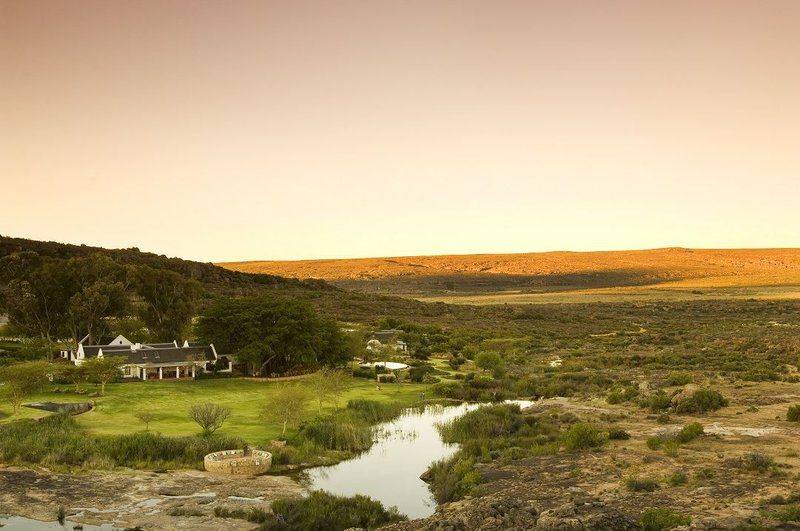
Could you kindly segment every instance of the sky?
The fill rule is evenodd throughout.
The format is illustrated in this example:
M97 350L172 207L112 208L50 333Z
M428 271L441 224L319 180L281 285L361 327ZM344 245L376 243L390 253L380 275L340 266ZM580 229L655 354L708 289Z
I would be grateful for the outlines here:
M246 1L160 0L0 0L0 235L131 248L206 261L215 261L685 247L800 247L800 2L750 0L445 1L427 0Z

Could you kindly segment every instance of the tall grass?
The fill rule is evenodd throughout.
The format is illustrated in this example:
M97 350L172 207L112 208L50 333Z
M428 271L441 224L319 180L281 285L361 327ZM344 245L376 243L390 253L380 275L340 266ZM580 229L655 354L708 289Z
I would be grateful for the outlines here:
M305 423L301 428L298 441L312 443L326 449L355 452L360 452L369 449L374 442L373 425L391 420L401 414L403 409L401 405L396 403L385 403L371 400L362 399L350 401L346 408L330 415L318 417Z
M116 465L138 468L150 468L162 466L201 467L204 454L221 450L241 447L246 443L239 438L225 437L168 437L149 432L144 432L113 436L94 436L82 431L73 418L66 415L55 415L36 421L25 419L0 427L0 461L11 463L20 463L75 466L90 468L110 468Z
M464 415L449 422L440 425L438 429L444 441L451 443L463 443L472 439L481 439L492 438L509 435L519 430L524 424L519 405L500 404L500 405L485 406Z
M347 408L351 415L371 424L390 421L400 415L403 410L401 404L394 402L388 403L365 399L356 399L348 401Z

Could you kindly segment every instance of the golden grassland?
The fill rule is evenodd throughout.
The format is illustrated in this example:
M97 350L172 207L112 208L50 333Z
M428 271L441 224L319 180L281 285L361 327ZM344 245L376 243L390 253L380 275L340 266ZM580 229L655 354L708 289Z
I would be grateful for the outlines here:
M425 256L380 258L289 261L256 261L223 263L217 264L233 270L255 273L265 273L298 278L317 278L326 280L373 279L403 276L469 274L493 274L546 276L616 272L632 272L651 279L652 283L709 279L717 285L759 285L766 281L770 284L800 284L800 249L698 249L666 248L661 249L634 251L572 252Z
M668 248L638 251L576 252L464 255L297 261L257 261L218 264L233 270L301 278L317 278L354 291L393 294L431 302L475 304L582 302L659 301L719 299L792 299L800 297L800 249L697 249Z

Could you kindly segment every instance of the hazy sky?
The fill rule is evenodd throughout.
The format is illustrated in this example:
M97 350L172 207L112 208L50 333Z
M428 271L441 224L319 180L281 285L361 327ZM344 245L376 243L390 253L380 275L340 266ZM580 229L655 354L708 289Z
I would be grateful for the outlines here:
M238 1L0 0L0 234L117 247L137 246L145 250L203 260L273 259L517 251L623 249L680 245L696 247L800 246L800 1L782 1L434 1Z

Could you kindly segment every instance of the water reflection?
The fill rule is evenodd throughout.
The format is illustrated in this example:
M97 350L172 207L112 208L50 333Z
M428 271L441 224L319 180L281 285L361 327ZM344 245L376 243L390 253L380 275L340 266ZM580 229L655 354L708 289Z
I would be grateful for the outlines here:
M357 494L364 494L380 501L386 506L395 506L410 518L421 518L433 514L436 504L426 484L419 477L432 462L452 456L458 450L458 445L443 443L435 425L449 421L479 407L479 404L462 404L455 406L428 406L423 409L409 409L401 417L376 427L377 441L370 450L352 459L333 466L309 469L303 475L302 481L310 489L327 491L336 494L350 496ZM531 402L519 401L521 407L527 407Z
M66 521L63 524L56 521L42 521L16 516L12 516L0 515L0 528L4 531L61 531L68 530L101 531L112 531L120 529L109 524L104 524L100 526L94 525L82 524Z

